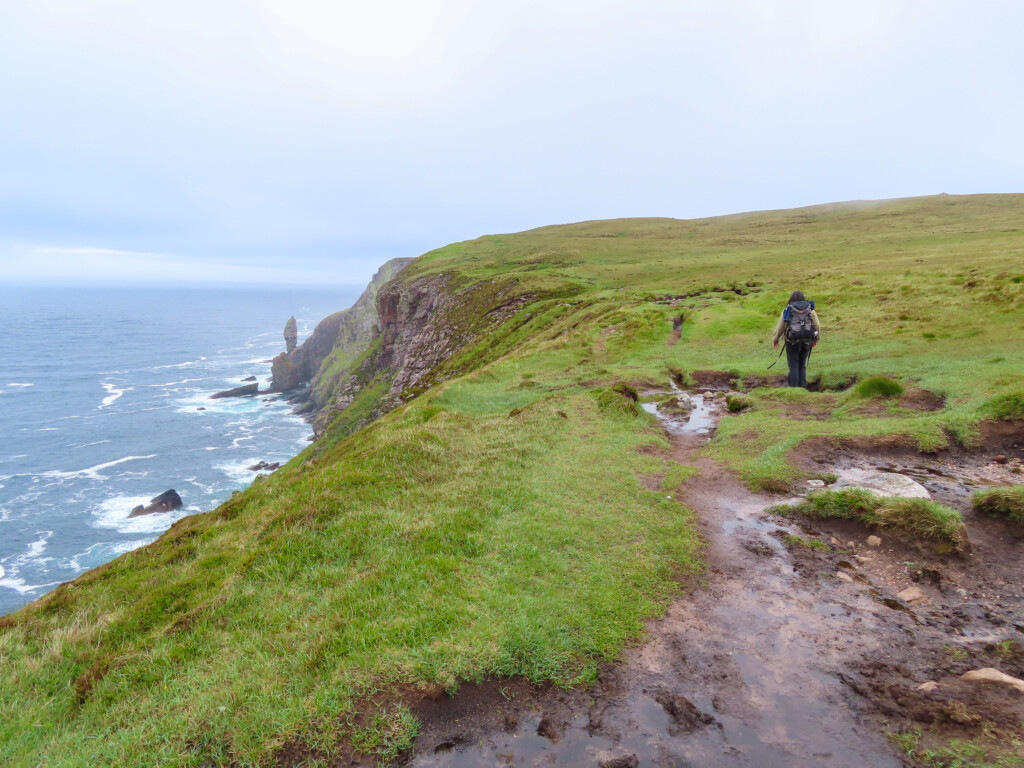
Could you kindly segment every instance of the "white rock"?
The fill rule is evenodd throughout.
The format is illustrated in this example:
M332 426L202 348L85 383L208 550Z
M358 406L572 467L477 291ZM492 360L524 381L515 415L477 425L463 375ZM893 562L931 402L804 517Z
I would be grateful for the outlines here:
M873 561L873 558L867 556L855 555L854 558L859 562L869 562Z
M929 692L933 691L939 687L937 682L933 681L928 681L923 683L916 687L916 690L924 692Z
M816 489L825 488L825 481L818 479L810 479L806 481L807 488Z
M715 392L710 390L703 392L705 398L714 398L715 394Z
M854 581L852 577L842 571L837 571L836 574L837 578L845 582L851 583Z
M916 586L911 586L897 593L897 597L901 600L911 605L929 602L927 596Z
M982 669L970 671L961 676L961 679L967 681L999 683L1009 685L1024 693L1024 680L1013 677L993 668L984 668Z
M832 545L838 547L843 547L843 543L838 539L836 537L832 536L829 540Z
M882 545L882 541L880 537L873 535L868 536L866 541L868 545L874 547L878 547Z
M831 486L831 490L854 489L862 489L881 497L924 498L930 498L930 494L924 486L908 477L897 473L859 469L837 469L837 481Z
M678 392L675 397L675 404L677 408L688 411L693 409L693 404L688 394L684 392Z

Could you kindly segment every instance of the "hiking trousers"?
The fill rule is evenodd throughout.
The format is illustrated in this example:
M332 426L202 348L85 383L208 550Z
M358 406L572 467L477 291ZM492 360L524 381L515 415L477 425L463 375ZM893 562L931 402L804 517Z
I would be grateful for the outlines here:
M788 386L807 388L807 363L812 347L811 342L794 342L786 341L786 348L787 362L789 367L788 380Z

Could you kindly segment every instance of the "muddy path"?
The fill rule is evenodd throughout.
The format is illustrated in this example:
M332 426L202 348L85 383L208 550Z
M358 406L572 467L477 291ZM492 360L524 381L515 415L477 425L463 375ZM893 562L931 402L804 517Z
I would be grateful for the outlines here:
M754 495L713 461L693 457L721 417L722 399L697 395L690 416L673 416L645 403L660 419L671 440L670 459L698 465L701 473L686 485L685 500L698 514L708 562L707 579L675 603L663 618L650 623L646 642L625 652L621 661L605 668L592 688L567 692L509 681L462 687L458 694L421 702L416 712L423 725L411 764L417 766L567 765L628 767L651 766L818 766L835 768L906 765L904 754L886 734L920 727L949 729L967 739L980 728L1011 739L1020 729L1022 697L996 687L961 682L958 675L969 668L996 666L1020 676L1019 645L995 645L1024 630L1018 565L1001 575L940 558L935 562L894 545L869 547L866 529L823 528L771 514L770 507L784 498ZM1007 559L1016 543L1002 531L975 531ZM912 606L896 596L916 578L927 595ZM995 577L1000 592L979 591ZM924 693L917 686L930 680L935 686Z

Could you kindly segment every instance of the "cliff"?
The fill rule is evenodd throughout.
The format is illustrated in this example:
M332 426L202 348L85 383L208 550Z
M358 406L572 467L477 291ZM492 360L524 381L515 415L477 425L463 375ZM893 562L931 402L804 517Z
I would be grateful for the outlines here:
M523 292L517 279L504 277L475 282L457 281L448 273L400 276L414 259L395 259L382 266L355 304L322 320L303 343L273 360L271 391L295 393L301 412L311 415L315 434L320 437L334 422L339 437L348 434L437 382L450 377L458 370L457 360L463 360L462 369L481 363L488 355L477 354L465 360L455 353L468 347L474 337L501 323L536 294Z
M309 388L304 398L309 404L309 410L318 411L329 402L338 381L380 333L379 319L376 306L376 296L380 289L404 269L413 259L399 258L386 262L374 275L366 289L352 307L335 313L318 323L312 334L301 345L294 347L294 334L289 338L289 330L293 328L293 320L286 326L285 337L291 349L273 359L271 391L288 392Z
M154 542L88 571L0 621L0 763L7 765L226 765L393 764L465 731L437 715L462 683L474 680L473 700L533 702L541 682L564 688L594 681L678 599L682 616L731 599L725 581L700 596L700 585L702 539L733 506L718 503L733 473L754 488L797 494L830 471L819 458L853 458L860 445L921 471L914 447L968 457L976 477L1019 478L1012 460L1024 458L1024 369L1018 331L1024 324L1024 195L992 195L849 204L689 221L658 219L585 222L457 243L423 255L377 286L372 303L377 329L329 390L324 365L348 321L333 314L300 354L283 356L325 400L317 443L210 512L185 516ZM928 568L965 581L970 595L1005 590L989 626L972 613L973 630L1004 645L1021 618L1020 569L1007 523L973 513L965 517L981 558L958 565L946 555ZM816 299L827 334L811 359L814 392L766 386L771 326L794 286ZM646 411L674 398L673 381L718 389L710 380L747 390L742 412L724 413L713 435L700 436L701 460L691 466ZM881 641L855 632L880 616L838 577L831 542L804 530L820 547L798 537L770 559L736 539L737 564L777 586L781 558L799 558L800 580L871 610L851 637L851 653ZM910 613L896 611L899 632L881 637L895 664L911 659L884 696L936 679L955 694L961 682L940 663L945 635L929 624L928 647L905 643ZM915 541L886 561L888 546L866 550L885 566L878 593L898 603L892 573L912 579L901 552L924 561ZM902 398L866 398L843 383L885 374L906 386ZM988 738L987 712L1016 711L974 692L966 701L975 739ZM973 604L922 580L938 616ZM834 666L857 685L841 695L874 695L858 655L855 666ZM1004 718L995 749L1018 751L1024 729ZM1016 657L975 646L976 666L1010 664ZM951 485L942 462L941 492L969 509L969 490ZM518 733L535 735L543 705L514 721ZM980 444L1008 465L967 450ZM901 721L898 728L930 729L935 723ZM883 711L859 697L866 718ZM645 410L629 397L643 391Z

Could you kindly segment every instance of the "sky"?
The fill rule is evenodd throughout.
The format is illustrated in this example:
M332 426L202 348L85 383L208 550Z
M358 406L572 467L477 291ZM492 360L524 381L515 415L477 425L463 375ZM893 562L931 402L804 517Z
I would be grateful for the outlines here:
M0 281L98 282L144 280L363 284L382 262L483 235L582 220L638 216L697 217L838 201L949 193L1024 192L1024 45L1024 4L1016 0L485 0L333 0L0 0Z

